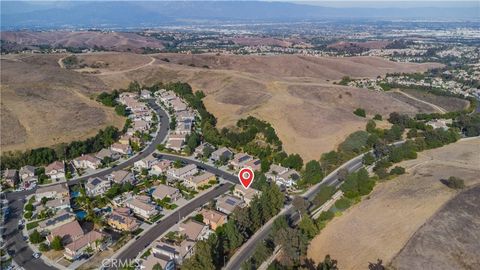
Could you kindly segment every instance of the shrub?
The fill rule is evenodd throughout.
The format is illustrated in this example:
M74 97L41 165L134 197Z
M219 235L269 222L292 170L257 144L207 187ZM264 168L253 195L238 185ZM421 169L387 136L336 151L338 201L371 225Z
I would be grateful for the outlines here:
M25 211L24 217L27 219L31 219L33 215L33 213L29 211L27 211L26 213Z
M50 249L48 245L44 243L40 243L39 247L39 251L44 252L50 251L48 250Z
M379 120L379 121L383 120L382 115L378 114L374 114L376 115L372 118L375 120Z
M333 219L334 215L335 214L331 211L326 211L321 213L318 219L320 221L327 221Z
M342 198L340 199L335 203L335 207L340 210L344 210L350 207L351 206L351 202L347 199L346 198Z
M395 166L392 170L391 168L390 175L401 175L405 173L405 168L404 168L400 166Z
M366 116L366 112L365 110L361 108L357 108L353 113L358 116L363 117L365 118Z
M461 189L465 188L464 180L460 178L452 176L451 176L446 180L444 181L445 185L450 188L455 189Z

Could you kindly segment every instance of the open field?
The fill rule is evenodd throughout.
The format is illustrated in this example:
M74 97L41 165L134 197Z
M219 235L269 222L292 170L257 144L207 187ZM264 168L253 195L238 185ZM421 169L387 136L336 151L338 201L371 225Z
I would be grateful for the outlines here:
M232 125L240 118L251 115L264 119L272 123L282 140L287 151L299 153L306 159L318 159L321 153L332 150L350 133L365 127L366 119L355 116L352 112L358 107L365 108L370 115L380 113L385 116L394 111L411 114L420 112L416 107L383 93L331 84L333 80L338 80L347 75L353 77L375 77L392 71L405 72L424 71L439 64L414 64L396 63L373 57L329 58L298 56L245 56L202 54L156 54L151 56L157 61L141 68L136 63L125 67L124 72L120 71L110 72L113 64L103 69L98 69L99 74L94 75L111 88L126 87L130 81L135 80L143 83L150 84L160 81L166 82L179 80L188 82L197 90L203 90L206 94L205 103L207 107L217 118L220 127ZM104 55L78 55L79 59L90 59L87 61L103 61ZM146 56L139 55L144 61Z
M406 269L480 269L480 206L480 184L470 189L459 194L447 203L423 226L419 229L402 250L394 259L392 263L393 267L399 270Z
M397 63L374 57L328 58L286 55L276 56L261 56L162 54L147 55L127 53L110 53L77 54L80 62L96 68L87 67L93 74L83 73L85 69L75 70L60 69L58 61L67 54L49 55L31 55L5 56L3 62L8 63L2 67L7 75L2 74L2 82L4 76L16 82L2 85L2 92L9 93L4 95L5 109L11 112L18 106L18 116L21 107L9 100L22 101L13 98L20 85L21 79L27 81L22 87L34 84L26 89L42 88L46 93L71 97L71 94L60 94L58 89L73 91L87 97L100 91L125 88L133 79L145 84L152 84L156 82L183 81L189 82L196 90L203 90L206 94L205 102L207 109L216 116L220 127L232 125L239 119L251 115L264 119L272 123L282 140L287 151L301 154L304 159L318 159L322 153L333 149L349 134L365 127L366 119L355 116L352 112L358 107L366 108L368 115L379 113L385 116L394 111L411 114L419 112L418 108L384 93L331 84L335 80L340 80L343 76L360 77L374 77L390 72L420 72L440 65L431 63L417 64ZM96 127L107 122L105 115L101 117L98 106L95 110L89 110L75 124L67 123L61 124L66 127L60 130L59 115L63 113L72 114L59 108L52 114L54 118L46 118L49 123L47 135L71 131L73 137L87 131L74 127L78 125L83 126L89 123ZM87 99L83 99L82 105L76 108L76 114L80 115L83 107L88 108L94 105ZM12 74L19 74L20 65L33 78L13 77ZM51 78L52 84L38 86L46 78ZM54 142L67 140L69 136L54 139ZM37 132L41 132L44 123L36 126ZM45 139L40 139L33 145L37 145ZM12 127L16 125L14 120L10 120ZM18 121L25 127L25 121ZM6 112L7 118L13 113ZM48 111L46 107L42 105L43 110ZM56 129L50 125L59 125ZM24 141L32 142L32 138Z
M480 149L480 138L470 140L462 141L437 149L422 152L416 160L405 161L399 164L407 169L406 174L384 183L378 184L369 197L346 211L342 216L333 219L312 241L308 251L308 257L317 261L322 260L327 253L338 260L340 269L366 269L369 262L375 262L379 257L387 265L418 230L448 201L458 193L446 186L439 181L453 175L464 179L467 187L480 183L480 160L478 156ZM465 235L461 232L447 231L441 236L437 235L434 237L455 237L459 240ZM450 248L437 249L437 253L433 253L433 249L428 249L433 258L444 256L442 252ZM471 255L472 250L468 246L467 250L457 250ZM453 242L451 247L455 247L458 242ZM449 243L448 239L444 239L445 243Z
M113 125L122 128L125 119L116 115L113 109L104 106L91 99L90 96L102 90L108 90L106 86L99 80L93 77L86 77L74 71L62 69L56 64L61 55L36 55L27 57L6 57L1 60L2 69L1 76L1 108L1 147L2 151L19 150L24 150L44 146L49 146L64 142L82 139L95 135L98 130L109 125Z

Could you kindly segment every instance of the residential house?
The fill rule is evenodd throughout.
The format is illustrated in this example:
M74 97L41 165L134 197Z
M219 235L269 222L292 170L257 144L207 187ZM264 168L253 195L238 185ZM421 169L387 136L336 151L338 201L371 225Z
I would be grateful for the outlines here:
M147 201L142 199L137 196L125 202L125 206L129 208L138 216L144 219L149 219L157 215L159 212L156 208L156 206Z
M199 190L200 188L209 184L209 181L216 180L216 176L213 174L209 172L205 172L195 176L191 176L185 179L184 184L188 187L196 189L194 190Z
M174 150L179 151L182 149L184 144L186 140L186 135L184 134L170 134L167 142L166 147Z
M151 91L144 89L142 89L140 94L141 98L148 99L152 97L151 95Z
M65 166L63 162L61 161L54 161L54 162L48 165L45 169L45 174L51 178L53 180L58 180L64 178L65 178Z
M172 260L174 260L177 264L181 264L182 262L193 254L196 242L189 239L179 240L181 239L169 239L165 237L155 241L152 249L152 253L165 256Z
M35 174L36 167L28 165L27 165L20 168L19 173L20 178L23 182L23 185L25 189L30 189L36 186L37 180L38 182L38 178Z
M192 123L190 122L177 122L176 128L175 131L176 134L184 134L186 135L191 133L192 125Z
M242 199L234 196L228 195L224 195L217 199L216 206L217 210L226 214L229 215L238 207L242 207L245 205Z
M151 166L149 173L149 174L154 175L160 175L166 173L167 171L171 166L172 162L168 160L161 160L156 162Z
M110 149L102 149L94 156L98 158L98 159L103 160L108 157L109 158L113 160L118 160L116 159L120 158L120 153L116 152L114 152Z
M72 212L64 210L60 210L52 217L45 220L41 221L38 223L39 231L43 232L46 231L50 231L54 229L67 223L69 223L75 220L75 216Z
M167 185L161 184L157 186L152 194L153 199L162 200L166 197L170 198L173 201L175 201L182 197L179 189Z
M174 168L170 169L167 171L167 175L177 179L181 179L185 180L186 179L190 176L194 175L194 174L198 173L198 169L196 165L194 164L189 164L185 166L180 168Z
M126 182L135 183L136 180L134 175L132 172L123 170L118 170L114 171L107 177L109 180L119 184L122 184Z
M247 161L244 165L244 167L249 167L254 171L261 171L261 160L259 159L254 159Z
M234 157L230 162L229 164L236 170L240 169L240 168L244 167L244 164L252 159L252 156L249 155L245 153L236 153Z
M117 143L115 143L111 145L110 149L114 152L116 152L125 155L130 155L132 152L132 148L128 145Z
M292 169L286 168L279 165L274 164L270 166L270 170L264 175L266 176L268 180L273 181L278 185L282 186L290 187L300 178L300 174L296 171Z
M137 219L136 219L132 216L129 208L118 208L114 210L113 210L107 219L107 224L113 228L117 230L124 231L132 232L139 228L140 224Z
M133 122L133 127L134 131L138 131L143 132L148 131L150 127L150 124L147 122L143 120L136 120L134 121Z
M151 252L149 256L144 260L142 261L142 265L143 269L153 269L155 265L159 264L162 268L160 269L169 270L175 270L176 268L175 260L166 255L153 252Z
M63 197L65 198L55 198L46 202L45 207L46 209L63 210L61 209L67 210L65 209L70 209L70 199L67 197Z
M228 160L232 158L233 154L233 152L228 149L229 148L223 147L219 149L218 149L212 153L210 159L213 161Z
M127 134L125 134L121 136L118 141L121 144L130 145L130 142L139 143L140 143L140 139L138 137L134 137L134 136Z
M177 151L181 151L183 149L184 145L184 141L176 140L172 140L169 138L166 145L167 148Z
M177 121L182 122L193 122L195 119L195 114L194 112L190 110L185 110L187 111L183 111L176 113L176 117Z
M94 170L101 166L101 160L94 156L87 154L88 155L83 155L74 159L73 161L73 165L78 169L80 168L85 169L89 169L87 168L94 169Z
M69 199L70 195L68 185L65 183L60 183L56 184L37 188L35 195L36 201L39 202L44 197L51 199L59 198L60 199L64 198Z
M63 244L65 245L70 243L78 239L84 235L84 234L83 230L78 222L78 221L75 220L70 222L53 229L47 237L46 239L47 239L48 244L51 244L52 240L58 235L61 239Z
M187 109L187 105L179 98L177 97L169 101L169 103L172 107L175 112L179 112L184 111Z
M6 185L10 187L15 187L18 181L18 171L14 169L5 169L3 173L3 178L4 180Z
M250 203L256 196L260 196L261 195L261 191L259 191L250 187L251 188L245 188L241 185L240 184L236 184L234 189L233 192L234 195L243 199L246 205L250 205Z
M153 155L150 155L145 158L135 162L134 165L134 166L137 170L146 169L150 169L151 167L157 160Z
M208 148L212 149L212 153L215 148L209 143L205 142L195 148L194 155L196 157L202 157L204 154L205 149Z
M94 251L98 250L102 250L106 248L106 242L105 238L108 238L107 234L94 230L92 230L79 238L66 245L65 249L63 254L65 258L72 261L77 259L83 255L89 246Z
M27 179L35 176L35 173L36 167L28 165L27 165L20 168L19 173L20 178L22 181L26 181Z
M86 194L91 197L98 196L104 194L111 186L110 181L97 177L93 177L95 178L90 178L88 179L86 185L85 183Z
M209 229L208 225L206 225L197 221L191 219L187 221L186 222L179 225L179 232L184 235L189 239L193 241L198 241L207 239L211 231Z
M227 215L221 212L214 210L206 209L199 211L203 218L203 223L209 225L212 230L214 230L227 222Z

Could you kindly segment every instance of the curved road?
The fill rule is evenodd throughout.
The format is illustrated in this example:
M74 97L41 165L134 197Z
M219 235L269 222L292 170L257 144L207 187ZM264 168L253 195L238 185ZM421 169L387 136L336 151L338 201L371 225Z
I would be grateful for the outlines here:
M23 240L23 236L20 230L18 230L18 221L22 218L24 203L24 198L29 195L34 193L36 189L32 190L18 192L8 193L6 197L9 201L10 212L10 216L5 224L6 246L7 249L13 251L13 258L17 264L27 269L43 270L50 269L55 269L55 267L48 265L41 259L36 259L32 258L33 252L29 247L27 243ZM133 165L133 163L146 157L156 150L156 145L162 143L168 134L169 123L167 114L153 100L149 100L148 103L152 109L156 111L160 124L160 128L154 140L140 153L113 168L106 169L96 173L71 180L67 182L69 186L75 185L82 181L92 177L103 177L108 175L117 170Z
M257 244L267 238L273 225L273 220L282 215L288 216L295 220L298 217L294 217L297 213L292 203L284 207L282 211L274 217L261 228L246 242L237 251L228 262L225 269L241 269L241 264L253 255L253 253ZM347 169L350 173L359 170L363 165L363 161L362 163L364 153L353 158L341 165L327 176L319 183L311 187L309 190L302 194L305 199L312 201L317 193L318 193L324 185L338 185L338 171L342 169ZM404 143L406 141L400 141L390 144L396 146Z

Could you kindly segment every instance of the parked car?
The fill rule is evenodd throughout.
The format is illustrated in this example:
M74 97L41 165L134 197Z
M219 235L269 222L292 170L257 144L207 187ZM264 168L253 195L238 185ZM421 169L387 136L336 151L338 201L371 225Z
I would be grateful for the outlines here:
M33 254L33 257L36 259L40 258L41 255L42 254L37 252Z

